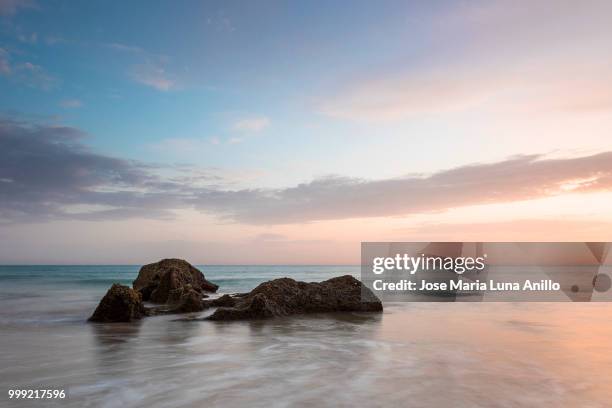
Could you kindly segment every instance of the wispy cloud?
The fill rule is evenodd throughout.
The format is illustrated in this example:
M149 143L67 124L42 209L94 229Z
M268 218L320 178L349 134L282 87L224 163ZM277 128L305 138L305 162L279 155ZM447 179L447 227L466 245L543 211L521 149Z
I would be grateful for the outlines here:
M267 128L270 124L270 120L266 117L261 116L259 117L250 117L241 119L236 121L232 126L232 130L240 132L260 132Z
M6 50L0 49L0 74L12 80L23 84L30 87L45 90L49 90L55 87L59 84L59 80L47 72L42 66L34 64L30 62L14 63L16 64L11 63L9 54Z
M0 123L0 174L5 181L0 184L0 222L54 219L89 219L96 220L139 217L154 218L168 218L172 209L185 207L183 194L188 193L185 185L170 178L161 178L157 173L159 167L128 160L120 159L92 152L83 145L81 141L85 134L79 130L71 127L35 124L3 119ZM81 208L91 208L91 210L71 211L75 206Z
M23 43L28 44L36 44L38 41L38 34L35 32L33 32L28 35L26 34L19 34L18 36L18 40Z
M319 108L322 113L329 116L347 119L366 120L394 120L405 119L418 114L449 111L467 108L483 101L498 87L506 85L508 81L501 78L490 78L490 73L483 77L482 73L472 72L460 72L456 68L452 74L447 71L438 72L426 71L416 71L379 79L375 78L365 79L356 83L347 85L335 95L329 97L320 104Z
M60 102L60 106L64 108L69 109L79 108L83 105L81 101L77 99L66 99L61 101Z
M177 80L173 77L170 76L162 66L151 64L144 64L133 67L131 77L137 82L160 91L168 91L177 89Z
M237 222L249 224L283 224L367 217L403 216L481 204L506 203L572 194L612 191L612 151L581 157L552 159L539 155L520 156L494 163L468 165L431 174L379 180L368 180L334 176L318 179L291 187L276 189L227 189L216 182L208 184L190 179L190 171L183 177L163 175L164 169L150 164L122 159L93 152L82 144L83 133L75 128L27 123L5 119L0 122L0 211L0 219L7 221L62 218L101 219L134 217L167 218L177 209L192 208ZM104 210L81 211L76 214L65 209L70 206L104 206ZM192 147L188 141L184 148Z
M178 81L176 77L168 72L166 67L170 59L167 55L150 52L142 47L134 45L116 42L110 43L103 43L99 45L108 49L129 55L135 63L131 66L129 74L132 79L141 84L164 92L178 89Z
M576 193L612 190L612 151L591 156L563 159L550 159L537 155L521 156L490 164L476 164L438 172L430 175L371 181L344 177L329 177L283 189L269 190L209 191L201 193L195 203L197 208L226 216L237 221L248 223L275 224L364 217L400 216L446 210L453 208L473 205L520 201L560 195L569 192Z
M21 82L31 87L45 90L49 90L57 86L59 82L57 78L48 73L43 67L29 62L25 62L14 66L14 76Z
M6 16L10 16L14 15L21 9L38 9L38 6L36 2L32 0L0 0L0 15Z
M222 32L230 33L235 32L236 28L232 21L223 11L219 11L214 15L207 17L206 21L206 25L213 28L215 31Z
M320 112L329 116L351 120L388 121L409 119L421 114L434 114L478 108L506 113L513 112L553 111L580 112L612 108L612 88L606 85L612 81L607 65L597 64L575 63L561 59L553 61L521 64L517 63L511 66L477 66L463 63L448 66L443 69L409 70L404 73L377 78L372 78L346 85L344 89L322 101L319 106Z
M59 84L59 80L47 72L42 66L34 64L30 62L21 62L13 63L11 60L11 56L7 50L0 48L0 75L33 88L38 88L44 90L48 90L53 88Z
M317 111L332 117L362 121L391 121L413 119L417 116L470 110L505 114L509 112L558 111L580 113L610 109L612 105L612 93L610 68L612 57L607 39L612 35L612 27L606 17L612 12L612 3L607 1L588 1L578 8L571 2L548 0L539 1L532 7L526 7L520 2L478 1L454 2L443 8L427 23L433 28L425 48L409 52L411 57L402 57L400 53L387 60L383 59L361 71L357 69L345 79L341 79L337 88L326 90L316 104Z
M517 219L509 221L485 222L435 223L420 223L413 226L396 231L393 240L412 240L435 241L445 240L468 241L524 241L527 236L530 241L557 241L562 237L568 237L568 231L573 241L608 241L612 225L610 221L602 219L595 220L568 216L551 219L534 218L530 219Z

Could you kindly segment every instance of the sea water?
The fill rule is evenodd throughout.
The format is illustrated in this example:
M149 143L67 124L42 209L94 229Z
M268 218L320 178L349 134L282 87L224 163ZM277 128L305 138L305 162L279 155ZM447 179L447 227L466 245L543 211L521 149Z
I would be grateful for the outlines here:
M90 324L85 321L113 281L128 284L137 276L138 266L1 266L0 271L0 406L140 407L195 406L241 407L337 406L488 407L574 406L607 407L612 399L612 305L605 303L386 303L383 314L348 313L304 316L248 322L214 322L183 319L207 316L209 312L180 316L154 316L132 324ZM318 281L345 274L359 275L359 266L200 266L208 279L219 284L221 293L246 292L265 280L286 276L305 281ZM8 400L8 389L65 389L67 399L42 401Z

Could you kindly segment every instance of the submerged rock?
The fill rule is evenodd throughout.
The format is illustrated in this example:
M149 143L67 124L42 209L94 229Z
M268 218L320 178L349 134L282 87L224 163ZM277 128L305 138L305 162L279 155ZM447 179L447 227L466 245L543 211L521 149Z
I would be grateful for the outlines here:
M158 262L146 265L141 268L137 277L133 284L134 289L140 292L143 296L143 300L158 303L167 303L173 292L189 285L194 291L199 292L205 291L212 292L216 292L219 285L207 281L201 271L190 264L186 261L179 259L165 259Z
M226 298L227 295L213 301L204 301L205 307L222 306L206 319L213 320L233 320L254 319L310 313L347 311L370 312L379 312L383 310L382 303L370 290L362 285L360 281L350 275L346 275L318 283L299 282L289 278L281 278L266 282L261 284L249 293L240 297L232 297Z
M115 283L110 288L100 302L93 314L88 321L97 322L128 322L142 318L147 314L146 310L142 303L142 298L140 293L126 286Z

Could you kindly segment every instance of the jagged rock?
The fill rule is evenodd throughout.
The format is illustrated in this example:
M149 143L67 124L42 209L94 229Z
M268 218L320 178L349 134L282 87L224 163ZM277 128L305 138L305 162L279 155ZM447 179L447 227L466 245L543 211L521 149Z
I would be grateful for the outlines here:
M191 284L186 284L185 286L181 286L175 289L170 290L167 298L166 303L171 305L174 304L178 304L182 301L185 296L189 294L189 292L193 291L197 292L201 300L202 296L201 294L193 288Z
M134 289L139 291L142 295L144 300L149 300L155 303L164 303L168 302L171 292L189 285L197 292L207 291L215 293L219 286L206 280L202 272L184 260L178 259L165 259L161 261L143 266L140 270L137 278L133 283Z
M192 288L187 288L186 290L182 290L180 297L177 302L177 306L169 311L172 313L183 313L198 312L203 310L204 306L202 301L202 297L201 293L197 291Z
M110 288L100 302L93 314L88 321L97 322L128 322L139 319L145 316L147 312L142 303L142 299L140 293L126 286L115 283Z
M252 291L244 296L230 298L234 301L231 307L219 307L207 320L231 320L254 319L309 313L345 311L374 312L380 312L383 308L379 299L367 288L362 286L360 281L349 275L346 275L318 283L311 283L301 282L288 278L275 279L261 284ZM231 304L224 296L216 300L220 304ZM213 301L205 301L205 306L214 306Z

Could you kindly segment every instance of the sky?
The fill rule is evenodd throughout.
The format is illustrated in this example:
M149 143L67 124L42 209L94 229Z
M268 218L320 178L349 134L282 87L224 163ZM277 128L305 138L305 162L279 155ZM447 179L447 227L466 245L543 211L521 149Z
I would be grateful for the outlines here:
M346 1L132 1L128 2L0 0L0 264L139 264L177 256L198 264L359 264L361 241L612 241L612 33L610 1L352 1L349 8Z

